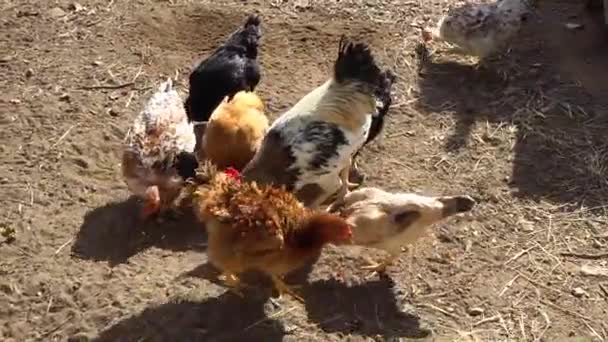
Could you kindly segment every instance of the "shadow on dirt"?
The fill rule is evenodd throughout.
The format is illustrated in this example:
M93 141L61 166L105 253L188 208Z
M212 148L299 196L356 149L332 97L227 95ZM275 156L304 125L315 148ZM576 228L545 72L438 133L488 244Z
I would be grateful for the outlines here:
M279 321L269 318L264 309L267 298L257 296L253 293L247 293L244 299L227 292L218 297L210 298L201 302L189 301L171 302L146 309L138 314L119 322L101 333L94 341L100 342L105 341L231 341L282 341L285 331L284 327Z
M139 205L136 198L132 197L126 201L110 203L104 206L92 210L87 213L76 237L76 241L72 248L72 254L78 258L100 261L108 261L111 267L125 262L132 256L148 248L153 246L174 251L193 250L204 250L206 246L206 234L204 228L197 222L191 214L187 214L175 219L168 219L162 223L152 222L143 222L136 216L139 212Z
M486 122L512 125L517 129L515 147L503 150L508 143L490 135L481 137L484 143L497 149L498 153L514 153L512 175L509 185L517 190L517 195L535 200L546 199L555 202L593 207L605 204L608 187L608 155L604 152L608 147L604 132L608 126L608 84L604 82L608 75L608 40L590 20L586 23L585 30L568 31L562 25L568 14L583 10L581 4L568 5L548 3L540 9L543 21L525 25L523 34L514 41L512 52L484 70L477 70L472 66L449 61L450 54L435 62L420 45L417 51L421 60L419 82L421 94L418 105L421 110L450 114L456 118L455 128L446 139L446 150L456 152L467 146L474 124ZM507 78L500 77L500 70L505 71Z
M305 287L304 296L309 319L317 323L322 330L328 333L339 332L348 334L372 337L379 335L387 338L392 337L422 338L428 336L431 332L420 327L419 318L411 314L402 311L398 306L392 289L393 285L392 281L386 277L382 277L378 280L351 286L347 286L333 279L315 282Z
M304 297L308 319L316 323L326 333L339 333L372 337L379 335L386 337L397 337L420 338L428 336L431 332L420 327L419 318L400 309L392 289L394 284L390 278L386 277L356 285L349 286L332 279L308 283L304 280L311 271L307 268L294 273L288 283L295 285L302 285L302 289L297 291ZM241 277L242 281L249 286L248 290L259 293L271 294L272 284L268 278L257 272L249 272ZM204 264L178 277L198 277L206 279L218 284L217 278L218 272L208 264ZM297 278L301 281L292 281Z

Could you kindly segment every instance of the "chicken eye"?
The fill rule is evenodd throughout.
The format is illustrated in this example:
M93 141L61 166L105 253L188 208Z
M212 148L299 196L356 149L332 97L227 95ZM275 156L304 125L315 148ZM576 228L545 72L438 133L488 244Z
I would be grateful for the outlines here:
M394 219L395 223L404 228L409 226L419 219L421 215L418 211L408 210L410 211L405 211L395 214Z

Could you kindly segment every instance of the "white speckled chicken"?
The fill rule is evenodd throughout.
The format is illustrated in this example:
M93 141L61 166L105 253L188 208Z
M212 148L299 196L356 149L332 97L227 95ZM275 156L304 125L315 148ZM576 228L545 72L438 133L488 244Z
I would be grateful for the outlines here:
M491 3L469 3L451 9L440 19L435 27L423 29L422 33L424 41L437 40L444 41L456 46L454 51L464 54L476 56L481 61L498 53L504 49L512 38L519 32L522 23L529 14L535 14L533 0L499 0Z
M243 178L261 184L273 184L277 186L284 186L296 196L306 207L316 208L323 204L335 194L339 200L349 191L348 175L351 168L353 155L363 146L368 136L376 108L376 97L380 94L390 93L392 73L387 70L381 70L368 45L363 43L352 42L343 36L340 41L332 75L326 82L310 92L299 101L289 110L273 122L252 160L243 170Z
M142 218L147 218L154 214L159 213L173 207L173 202L179 194L184 180L194 176L197 162L193 152L195 144L195 137L192 124L188 122L182 99L177 91L173 87L172 81L169 79L160 85L158 89L146 103L144 108L135 119L131 128L126 137L126 145L123 154L122 171L129 189L134 195L143 199L145 203L142 212Z

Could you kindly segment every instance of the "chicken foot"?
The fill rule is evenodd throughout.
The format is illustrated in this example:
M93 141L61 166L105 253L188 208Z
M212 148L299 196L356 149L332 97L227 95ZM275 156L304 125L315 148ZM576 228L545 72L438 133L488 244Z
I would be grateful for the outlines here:
M242 298L244 298L244 294L242 293L241 289L245 287L245 285L241 282L239 278L233 274L229 273L222 273L218 278L223 282L225 286L229 287L229 291Z
M368 279L379 273L384 273L386 272L386 268L392 264L398 257L400 253L391 253L388 257L381 262L379 263L374 262L368 259L367 261L369 265L363 266L362 265L362 269L367 270L371 270L372 272L365 278Z
M279 299L282 295L282 294L286 293L290 295L300 302L304 302L303 298L302 298L291 288L299 288L302 286L288 286L280 277L272 275L272 279L273 283L279 294Z
M352 172L353 176L359 180L358 183L353 183L349 182L348 185L352 191L354 187L358 187L359 186L365 181L366 177L362 172L360 169L356 160L355 159L352 163Z

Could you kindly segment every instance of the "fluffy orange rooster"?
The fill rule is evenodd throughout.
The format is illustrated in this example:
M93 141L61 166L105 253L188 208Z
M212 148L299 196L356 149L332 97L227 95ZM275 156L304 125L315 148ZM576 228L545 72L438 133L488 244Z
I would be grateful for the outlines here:
M256 152L269 126L268 120L264 113L264 105L261 99L253 92L240 91L231 100L225 99L213 112L206 126L202 141L202 153L198 153L199 160L206 158L221 169L233 167L240 171L251 159Z
M293 195L283 189L270 186L259 186L253 182L241 181L237 171L219 173L207 163L198 168L207 170L197 174L198 185L191 185L189 191L193 196L193 210L198 219L205 223L208 235L208 261L223 272L222 277L227 285L231 286L238 294L240 285L238 275L248 270L262 271L271 277L279 294L287 293L302 301L282 280L283 276L303 266L320 252L326 243L341 244L350 243L352 235L351 227L339 216L305 208Z

